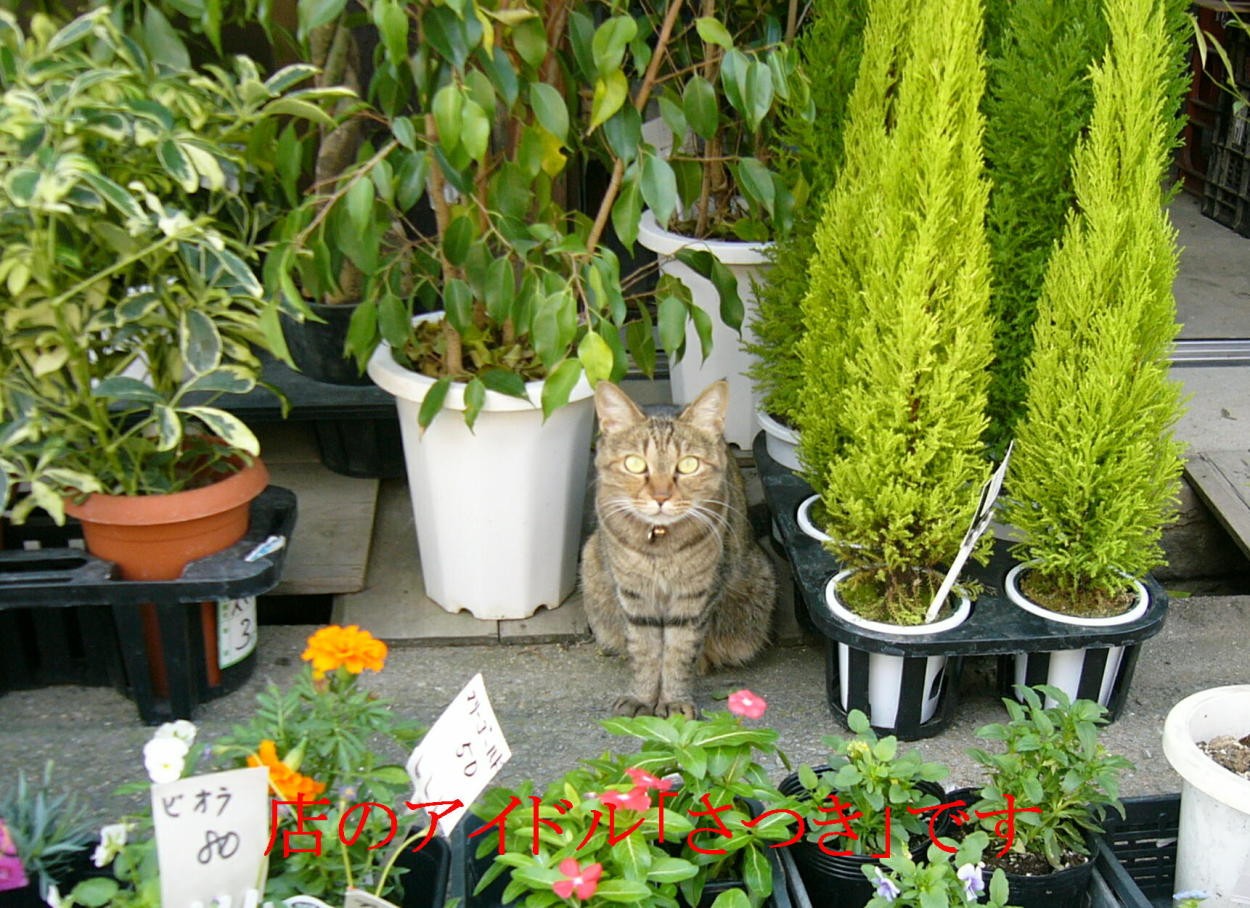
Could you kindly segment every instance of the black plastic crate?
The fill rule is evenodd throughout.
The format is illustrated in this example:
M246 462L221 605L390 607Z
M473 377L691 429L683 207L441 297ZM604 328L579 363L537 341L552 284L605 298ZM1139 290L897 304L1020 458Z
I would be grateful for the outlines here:
M1091 908L1160 908L1171 905L1176 863L1180 805L1179 794L1124 799L1125 819L1110 813L1105 823L1106 831L1099 840L1095 863L1096 876Z

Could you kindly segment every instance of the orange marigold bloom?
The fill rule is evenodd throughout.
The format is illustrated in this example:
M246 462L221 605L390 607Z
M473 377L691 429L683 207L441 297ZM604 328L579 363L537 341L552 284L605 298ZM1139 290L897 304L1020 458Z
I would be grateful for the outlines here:
M275 741L266 739L261 742L256 754L247 756L247 763L249 767L266 766L269 770L269 779L271 787L285 799L296 800L301 794L307 799L314 799L325 791L325 784L292 769L277 757Z
M331 625L317 631L309 637L302 659L312 663L315 678L321 678L341 667L353 674L359 674L364 670L381 671L387 654L387 645L356 625L346 627Z

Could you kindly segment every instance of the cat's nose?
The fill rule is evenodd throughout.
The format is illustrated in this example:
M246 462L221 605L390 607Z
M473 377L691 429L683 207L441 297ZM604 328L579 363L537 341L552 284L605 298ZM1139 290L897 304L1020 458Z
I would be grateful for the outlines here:
M664 491L657 491L652 494L653 499L657 504L662 505L666 502L671 499L672 496L670 492Z

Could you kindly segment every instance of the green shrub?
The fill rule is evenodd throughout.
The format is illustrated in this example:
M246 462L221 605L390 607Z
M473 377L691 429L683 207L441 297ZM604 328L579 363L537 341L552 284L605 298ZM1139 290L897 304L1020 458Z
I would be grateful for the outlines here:
M844 169L817 234L812 289L803 304L809 330L801 345L805 381L800 422L804 468L827 508L831 549L848 566L870 567L891 600L918 570L951 560L967 527L985 468L981 447L991 336L988 314L988 252L984 226L988 185L983 175L981 102L985 76L981 53L982 8L979 2L901 4L895 0L880 0L871 7L860 80L850 104ZM902 621L919 623L927 603L920 604Z
M1110 595L1124 586L1123 574L1139 576L1162 562L1159 540L1163 526L1174 516L1182 448L1170 432L1181 411L1178 386L1169 379L1168 358L1177 330L1172 284L1177 270L1176 235L1165 208L1162 186L1174 137L1174 43L1167 8L1162 0L1106 0L1111 37L1107 58L1093 70L1094 108L1088 134L1077 147L1073 176L1077 204L1050 264L1039 303L1028 380L1027 411L1017 429L1017 445L1008 486L1013 497L1004 515L1025 534L1016 554L1038 563L1038 579L1066 598Z

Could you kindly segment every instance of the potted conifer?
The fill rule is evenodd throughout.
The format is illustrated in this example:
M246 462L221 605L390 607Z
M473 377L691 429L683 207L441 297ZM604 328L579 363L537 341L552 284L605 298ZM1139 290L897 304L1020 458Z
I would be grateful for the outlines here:
M0 149L0 309L6 328L0 383L0 462L11 484L21 483L11 515L20 522L37 506L62 523L67 513L82 520L87 550L118 564L123 579L176 579L187 562L234 544L247 532L250 500L268 485L256 438L238 418L212 404L224 393L245 393L258 382L258 351L284 352L275 303L265 298L249 263L256 224L249 193L268 175L260 125L275 115L317 109L321 93L290 91L307 73L288 69L263 80L250 60L237 57L233 69L198 72L153 62L101 7L63 26L37 13L25 32L9 14L0 14L0 48L3 52ZM161 665L153 628L148 652L159 689Z
M1178 329L1172 290L1178 255L1163 188L1175 130L1172 69L1180 51L1164 1L1108 0L1106 7L1111 36L1106 58L1092 71L1094 107L1088 132L1077 147L1073 172L1077 212L1070 217L1048 269L1040 300L1027 379L1026 411L1017 428L1016 451L1008 481L1011 497L1004 515L1024 536L1014 550L1022 562L1007 575L1007 593L1021 607L1057 622L1107 625L1134 621L1150 605L1141 578L1162 560L1159 535L1174 513L1182 460L1172 428L1181 411L1179 387L1169 378L1169 352ZM1084 657L1078 652L1049 655L1049 683L1076 697ZM1116 682L1123 654L1113 647L1098 678L1099 702L1107 703ZM1026 671L1025 657L1019 657L1017 678Z
M977 504L975 492L987 473L979 439L985 426L986 369L990 360L988 256L984 225L987 190L981 153L984 66L980 51L982 16L978 2L917 4L878 0L869 7L860 77L849 104L844 167L817 232L812 284L803 304L808 330L800 345L805 381L800 408L801 460L823 506L826 545L844 569L825 590L827 606L841 622L897 635L939 633L964 621L971 605L962 597L936 623L925 620L946 565L955 558ZM899 715L904 657L875 655L868 661L871 722L876 727L891 729ZM909 695L923 697L922 722L936 710L945 656L932 656L922 686ZM837 660L843 708L849 703L850 646L839 642Z

